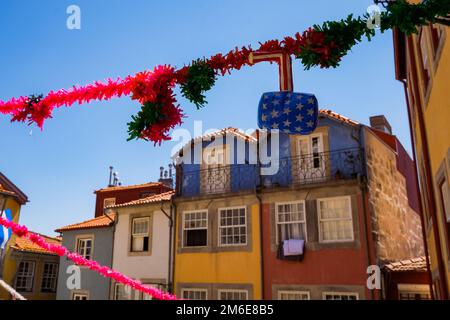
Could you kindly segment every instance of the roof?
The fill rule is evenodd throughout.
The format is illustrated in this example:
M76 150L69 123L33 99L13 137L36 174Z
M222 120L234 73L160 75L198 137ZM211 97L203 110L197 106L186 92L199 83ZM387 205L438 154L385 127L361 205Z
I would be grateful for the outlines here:
M28 202L28 198L26 194L21 191L18 187L3 174L0 171L0 193L15 197L18 199L19 203L23 205L27 202Z
M104 215L88 220L78 223L65 226L55 230L55 232L59 232L60 233L66 231L68 231L86 229L100 228L107 227L111 225L112 225L115 219L115 214L111 214L107 215Z
M359 125L359 123L346 117L339 114L330 110L326 109L323 109L319 110L319 115L322 115L335 120L339 120L339 121L353 125Z
M392 150L397 151L397 141L398 141L395 135L390 134L380 130L372 127L367 127L375 134L385 143L389 146Z
M204 135L198 136L186 143L183 147L179 149L178 153L179 153L187 147L188 145L195 144L202 141L209 141L211 138L225 135L230 134L243 139L251 142L255 142L257 141L256 137L245 133L236 128L232 127L228 127L223 129L209 133Z
M397 272L410 271L414 271L423 272L427 271L426 261L425 257L419 257L417 258L416 258L394 262L385 265L384 267L390 271Z
M57 255L54 253L46 250L34 243L26 237L16 237L15 242L10 246L14 249L23 252L28 252L35 253L44 254ZM40 234L48 243L55 244L61 244L61 239L57 237L51 237L44 235Z
M175 191L170 191L168 192L163 193L155 195L154 195L140 199L125 203L111 206L105 207L110 209L114 208L118 208L132 206L148 204L160 202L165 201L170 201L172 197L175 193Z
M137 189L141 188L154 187L161 186L164 184L160 182L149 182L147 183L140 184L125 186L116 186L103 188L98 190L94 191L94 193L106 192L113 191L122 190Z

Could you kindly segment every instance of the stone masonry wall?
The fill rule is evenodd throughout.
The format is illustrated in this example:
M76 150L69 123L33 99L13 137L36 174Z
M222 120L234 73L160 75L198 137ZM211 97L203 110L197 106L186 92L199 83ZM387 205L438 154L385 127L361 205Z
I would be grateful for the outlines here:
M376 243L378 262L394 261L418 257L424 255L424 249L420 216L409 206L408 202L405 177L397 170L397 164L396 153L369 129L366 129L365 140L366 138L366 153L369 195L369 205L372 216L373 237Z

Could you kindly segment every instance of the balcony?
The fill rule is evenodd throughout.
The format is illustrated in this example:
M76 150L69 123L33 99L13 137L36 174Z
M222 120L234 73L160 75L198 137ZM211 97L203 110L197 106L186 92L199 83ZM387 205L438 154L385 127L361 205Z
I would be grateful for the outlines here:
M261 185L262 188L268 188L285 187L318 183L335 180L355 179L358 174L364 174L363 149L347 149L329 152L316 153L304 156L282 158L271 165L278 165L278 172L273 175L261 175L263 165L252 165L248 164L217 166L218 167L198 170L199 165L181 165L177 181L177 188L179 196L193 196L211 194L223 194L253 190Z

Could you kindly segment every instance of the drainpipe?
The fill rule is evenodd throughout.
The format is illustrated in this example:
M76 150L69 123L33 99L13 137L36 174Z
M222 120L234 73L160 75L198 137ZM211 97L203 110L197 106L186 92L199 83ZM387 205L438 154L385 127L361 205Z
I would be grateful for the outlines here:
M173 232L173 214L172 216L173 210L173 201L171 198L171 202L170 209L171 213L169 214L165 211L163 207L164 203L165 202L161 201L161 210L166 217L168 218L169 222L169 248L168 267L168 271L167 275L168 279L168 291L173 294L173 280L171 276L173 268L172 270L172 255L174 255L172 242Z
M258 185L255 189L255 195L258 200L259 204L259 217L260 247L260 262L261 284L261 296L262 300L265 300L265 281L264 262L263 227L263 204L262 199L260 193L261 193L262 183L260 160L260 131L256 129L257 147L257 165L258 181Z
M417 164L416 151L414 143L414 133L412 127L413 124L410 111L410 103L408 98L407 100L408 95L407 88L407 83L405 79L400 80L402 81L404 88L405 98L408 110L408 116L411 142L412 150L414 165L414 173L416 177L416 181L415 185L417 196L418 194L419 215L421 220L422 230L422 235L424 243L424 247L426 262L427 270L429 278L429 283L431 298L433 300L435 299L432 284L432 277L430 264L428 247L426 230L425 229L425 221L423 215L422 207L423 205L417 178L419 176L417 168Z
M369 215L367 211L366 203L367 195L366 190L367 186L366 184L368 179L364 179L359 173L357 179L362 195L362 204L364 220L364 233L365 243L367 258L367 262L368 266L373 265L372 260L371 253L371 249L369 236L370 232L369 227L372 222ZM352 138L358 142L359 147L359 151L363 157L362 137L363 127L364 126L360 125L358 127L359 133L358 137L354 137L352 133ZM370 290L371 299L374 300L375 298L375 294L374 290ZM366 159L361 159L362 163L364 163ZM366 168L364 165L364 171Z
M105 208L103 213L106 217L113 222L112 229L112 238L111 257L111 268L113 268L114 251L114 247L116 230L116 224L119 218L119 213L120 212L116 211L116 218L115 220L113 219L107 214ZM108 297L111 297L111 289L112 281L111 279L108 283Z

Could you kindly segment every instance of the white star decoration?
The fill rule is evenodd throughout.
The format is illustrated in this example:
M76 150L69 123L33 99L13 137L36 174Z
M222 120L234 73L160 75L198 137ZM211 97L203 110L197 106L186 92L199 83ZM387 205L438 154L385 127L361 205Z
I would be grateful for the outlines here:
M267 109L267 105L265 102L262 106L262 107L265 111Z
M262 121L266 121L267 119L267 115L263 114L262 115L261 117Z
M313 98L309 98L308 100L308 104L314 104L314 99Z
M283 123L285 127L289 127L291 124L292 123L288 120L284 121Z
M297 115L296 117L296 121L300 122L303 121L303 116L301 115Z
M305 106L301 103L299 103L298 105L297 103L296 109L301 110L303 110L301 109Z
M277 118L279 115L278 111L274 110L271 112L271 113L272 118Z
M314 114L314 109L311 108L310 110L309 108L307 112L309 116L313 116Z
M280 103L280 101L278 100L274 100L273 103L275 105L279 105Z
M276 123L272 124L272 129L278 129L278 125L279 124Z
M313 127L314 123L314 122L310 120L310 121L307 122L307 126L309 127Z
M289 114L291 111L291 109L289 108L284 108L284 109L283 113L287 115L289 115Z
M297 132L301 132L302 128L300 126L296 126L298 127L295 127L295 129Z

